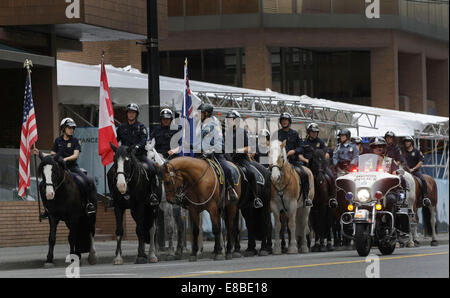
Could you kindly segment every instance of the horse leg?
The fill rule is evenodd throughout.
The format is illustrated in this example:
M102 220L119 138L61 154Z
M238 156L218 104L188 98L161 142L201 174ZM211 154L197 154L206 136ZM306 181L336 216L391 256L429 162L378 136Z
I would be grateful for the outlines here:
M297 202L296 200L292 200L290 204L289 214L289 218L288 227L290 231L290 236L291 234L288 250L288 254L294 254L298 253L298 250L296 236L296 220L297 206Z
M308 220L309 220L310 207L303 207L303 206L297 209L297 228L299 236L300 245L298 251L300 253L308 253L309 251L307 241Z
M222 250L221 241L222 237L221 232L221 219L219 211L217 207L218 206L213 205L209 210L212 225L212 229L215 239L215 243L213 256L214 260L223 260L224 258ZM229 217L228 213L226 217Z
M431 246L438 246L438 242L436 238L436 214L437 214L436 210L436 206L432 206L428 207L431 214L430 222L431 226L432 236Z
M123 217L125 210L118 207L114 207L115 216L116 220L116 232L115 230L117 244L116 245L115 257L113 261L114 266L115 265L122 265L123 263L121 244L121 243L123 236L124 231L123 230Z
M320 243L319 245L320 237L320 220L319 206L313 206L311 209L311 221L312 227L314 234L314 245L311 249L312 252L319 252L320 250Z
M154 218L150 230L150 242L149 249L148 262L151 263L157 263L158 261L158 259L156 255L156 246L155 241L156 227L156 223Z
M166 202L165 204L164 213L164 225L166 232L168 236L169 243L167 260L171 260L175 259L174 238L175 237L174 228L175 223L173 213L173 207Z
M287 216L285 212L281 210L280 215L280 220L281 228L280 233L281 245L281 249L282 253L287 253L286 242L285 238L286 234L287 226ZM290 232L288 231L287 231L288 233Z
M173 215L174 219L177 229L177 248L175 253L175 257L177 260L182 258L183 250L184 246L183 243L183 239L185 227L184 226L184 222L181 215L181 208L178 206L173 206Z
M273 213L274 217L275 231L275 238L274 240L275 242L273 250L273 254L275 255L279 255L282 253L281 246L280 235L281 231L280 212L278 209L277 205L275 202L271 201L271 209Z
M247 257L255 256L257 254L256 247L256 243L254 235L254 224L251 220L251 212L250 208L246 208L241 210L242 213L246 221L247 230L248 232L248 239L247 248L245 251L244 256Z
M197 261L197 255L199 247L198 245L199 231L199 224L200 218L199 220L199 215L193 208L189 208L189 215L190 225L192 229L192 238L191 243L192 247L191 254L189 260L190 261Z
M143 205L136 207L136 210L132 208L131 212L132 216L136 223L136 227L135 231L138 238L138 254L136 259L135 264L145 264L148 262L148 258L145 252L145 245L146 231L144 225L145 207Z
M59 222L59 220L55 219L55 217L51 215L49 215L49 219L50 229L48 241L49 245L49 248L46 261L44 265L45 268L52 268L55 266L53 262L54 254L53 254L56 241L56 236L57 226Z
M241 221L242 219L239 210L236 210L236 214L234 218L234 245L233 258L238 258L242 257L242 255L240 251L241 248L240 243L240 232L242 224Z
M97 258L96 254L95 243L94 235L91 231L90 236L91 241L90 245L90 249L88 257L88 262L90 265L94 265L97 264Z

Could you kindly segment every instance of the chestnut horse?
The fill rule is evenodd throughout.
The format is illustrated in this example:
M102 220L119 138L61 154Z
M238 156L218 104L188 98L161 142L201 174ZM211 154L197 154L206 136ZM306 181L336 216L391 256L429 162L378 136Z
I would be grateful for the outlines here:
M210 215L212 225L212 229L215 239L214 254L214 260L223 260L221 226L221 214L225 218L225 222L227 230L227 236L226 259L232 258L232 254L231 250L234 246L235 234L234 221L237 211L238 202L231 202L226 192L225 185L221 183L221 180L225 181L225 177L220 178L216 174L211 161L207 160L189 157L179 157L167 162L162 166L163 174L163 180L166 193L166 198L169 203L180 205L188 210L193 229L192 253L191 251L190 261L197 261L198 239L200 228L199 215L203 210L207 210ZM241 177L239 177L238 184L233 186L239 198L241 195Z
M288 254L295 254L299 251L304 253L309 252L306 236L307 236L309 214L311 207L305 207L303 204L304 200L301 197L301 191L300 178L292 165L288 161L285 147L286 141L281 142L276 140L271 142L269 156L269 167L271 174L271 209L274 215L275 229L275 243L273 251L274 255L282 253L280 236L281 226L280 215L283 210L288 217L288 227L291 234L296 236L291 237L288 249ZM314 183L312 174L310 170L304 167L308 174L310 183L309 199L313 200L314 196ZM300 249L297 248L298 235L301 243Z

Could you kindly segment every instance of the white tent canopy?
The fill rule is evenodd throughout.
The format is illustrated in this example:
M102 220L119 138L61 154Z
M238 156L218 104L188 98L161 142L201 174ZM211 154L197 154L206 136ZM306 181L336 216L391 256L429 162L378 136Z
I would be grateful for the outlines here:
M326 107L355 112L369 113L379 115L376 125L377 129L359 127L359 136L374 136L383 135L386 131L391 130L399 136L414 135L414 130L421 130L428 124L448 121L450 118L385 109L367 106L356 105L309 97L304 95L299 97L277 93L270 90L262 91L221 85L195 81L190 81L191 92L209 91L214 92L246 93L258 96L272 96L278 99L288 101L299 101L303 104ZM100 65L87 65L58 60L58 94L59 102L63 104L98 105L99 97ZM147 74L142 74L137 70L130 67L116 68L110 65L105 65L112 99L115 105L124 106L131 102L143 105L148 105L148 90ZM160 76L160 84L161 106L166 106L181 110L185 80ZM358 124L364 126L369 126L366 118L360 117ZM193 103L196 108L201 100L193 94ZM356 129L352 129L352 135L357 135Z

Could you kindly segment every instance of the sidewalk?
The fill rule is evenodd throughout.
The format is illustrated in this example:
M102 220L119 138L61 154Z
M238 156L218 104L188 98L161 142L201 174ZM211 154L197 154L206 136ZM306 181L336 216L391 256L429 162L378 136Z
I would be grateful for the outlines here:
M9 270L26 269L43 268L48 249L47 245L39 246L16 247L4 248L0 248L0 270ZM96 242L96 252L98 260L97 264L112 264L116 246L116 241L107 241L103 242ZM134 263L137 253L137 241L122 241L122 250L124 263ZM54 262L57 267L66 267L65 259L69 252L69 248L68 244L57 244L54 250ZM204 251L198 258L210 258L214 245L214 241L204 241ZM442 233L437 235L438 240L440 245L449 244L449 233ZM421 237L419 238L421 246L429 246L431 241L430 237L424 239ZM168 252L164 251L158 254L159 261L167 261ZM183 259L187 259L190 253L190 244L188 241L188 249L183 251ZM83 265L87 264L87 258L88 254L83 254L81 264ZM247 246L246 241L241 241L241 246L243 251ZM146 245L146 253L148 253L148 245ZM259 248L259 240L257 243Z

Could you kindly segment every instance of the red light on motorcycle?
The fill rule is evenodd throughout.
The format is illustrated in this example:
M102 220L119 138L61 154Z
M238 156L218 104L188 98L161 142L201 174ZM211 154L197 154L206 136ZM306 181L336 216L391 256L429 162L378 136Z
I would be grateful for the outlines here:
M381 191L377 191L375 194L375 198L378 200L380 200L381 199L383 195Z
M357 173L358 171L357 167L356 169L355 167L352 171L353 173Z

